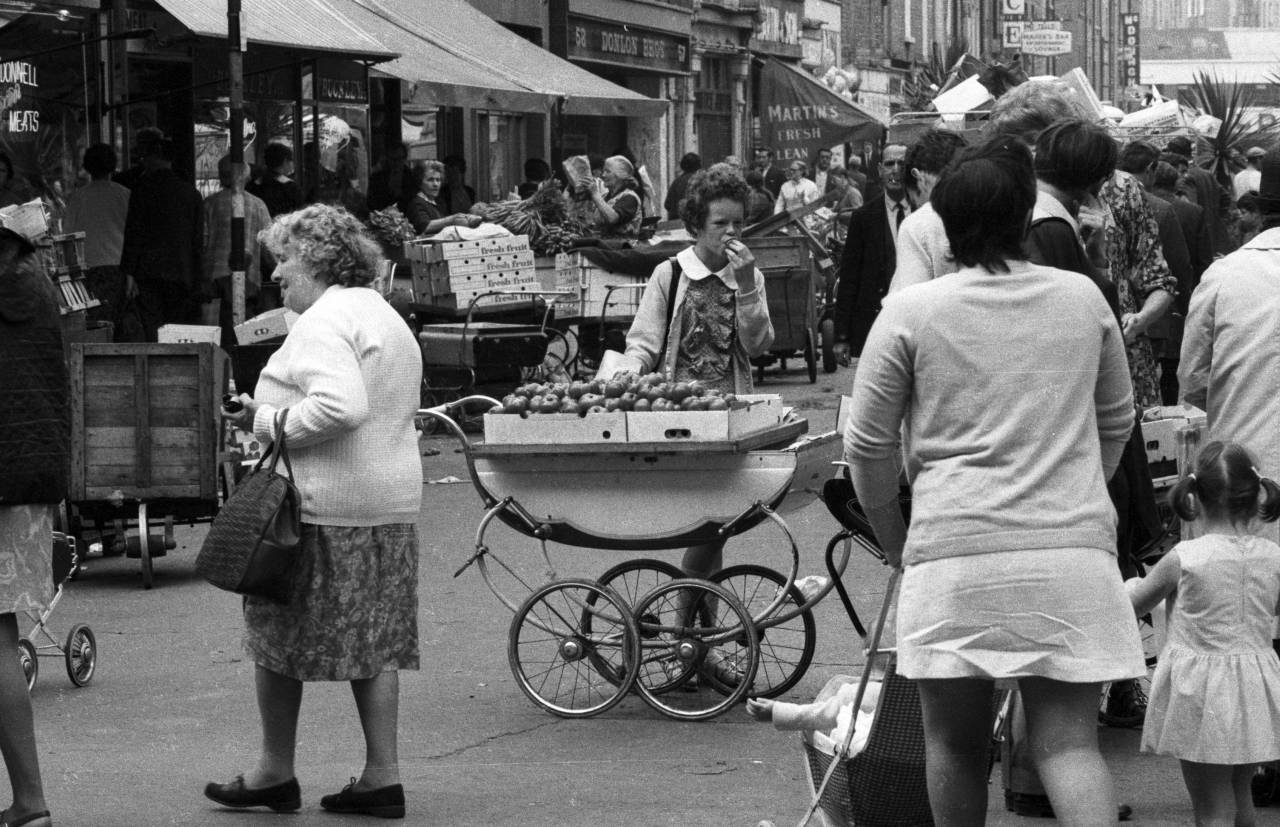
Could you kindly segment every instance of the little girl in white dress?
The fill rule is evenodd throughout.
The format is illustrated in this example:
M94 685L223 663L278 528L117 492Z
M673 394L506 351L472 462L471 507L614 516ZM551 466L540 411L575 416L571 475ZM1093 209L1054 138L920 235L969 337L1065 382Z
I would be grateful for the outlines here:
M1142 751L1179 757L1198 825L1255 823L1249 786L1257 764L1280 759L1280 661L1271 643L1280 600L1280 545L1251 533L1258 518L1269 523L1280 517L1280 486L1260 474L1245 448L1235 443L1210 442L1201 452L1191 473L1170 492L1170 503L1182 520L1203 520L1204 536L1178 543L1145 578L1126 582L1137 614L1147 614L1162 600L1169 598L1168 639L1153 677L1141 745Z

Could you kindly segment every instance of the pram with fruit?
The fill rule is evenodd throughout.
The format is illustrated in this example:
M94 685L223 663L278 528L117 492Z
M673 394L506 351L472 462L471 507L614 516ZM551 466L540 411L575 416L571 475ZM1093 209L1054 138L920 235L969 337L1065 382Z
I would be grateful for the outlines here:
M461 444L472 481L485 509L476 532L474 552L456 574L475 564L493 594L514 613L508 636L508 660L518 686L531 701L558 716L584 717L606 712L633 690L660 713L682 720L702 720L720 714L748 695L773 697L796 685L812 660L816 633L812 609L832 588L831 583L805 596L795 585L800 550L782 515L815 499L841 447L837 432L804 438L808 423L790 413L775 415L781 400L719 399L729 410L701 410L681 399L688 416L663 419L659 393L647 412L608 410L608 402L631 392L638 399L652 394L659 384L634 376L635 391L584 384L573 403L587 410L577 413L537 413L511 411L514 401L475 396L418 412L453 432ZM767 523L790 554L785 573L759 565L730 565L706 580L687 578L675 565L648 557L626 560L595 579L562 577L551 560L550 547L647 552L722 541ZM496 555L489 538L495 522L537 542L546 566L546 582L530 583ZM702 424L754 418L773 419L766 426L713 439L693 439ZM464 408L485 408L486 443L471 443L459 423ZM849 560L847 543L841 560L830 565L837 582ZM527 597L509 598L510 582L529 591ZM505 441L502 433L522 428L528 437Z

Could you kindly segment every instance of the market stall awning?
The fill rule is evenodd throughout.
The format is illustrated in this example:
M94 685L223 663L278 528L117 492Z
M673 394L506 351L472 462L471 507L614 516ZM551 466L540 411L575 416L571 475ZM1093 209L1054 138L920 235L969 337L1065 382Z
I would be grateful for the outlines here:
M847 142L880 141L887 125L875 115L848 101L803 70L774 59L766 59L760 76L759 113L765 145L774 149L779 160L807 159L816 156L818 149Z
M379 42L321 0L242 0L241 29L246 41L258 44L363 57L383 62L396 56L396 52ZM173 16L184 26L199 36L225 39L227 35L227 12L225 3L208 0L157 0L158 5Z
M514 111L546 111L561 101L564 114L639 117L656 117L666 112L668 101L650 98L604 79L553 54L502 26L463 0L432 0L430 15L423 15L421 0L326 0L402 56L378 69L416 85L421 102L439 105L458 105Z

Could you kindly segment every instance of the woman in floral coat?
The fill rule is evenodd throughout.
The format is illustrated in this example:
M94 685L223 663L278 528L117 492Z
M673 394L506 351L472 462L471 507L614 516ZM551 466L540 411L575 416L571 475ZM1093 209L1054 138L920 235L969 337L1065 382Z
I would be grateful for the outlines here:
M1105 228L1105 241L1110 277L1118 288L1122 329L1127 351L1136 404L1143 407L1160 404L1159 373L1147 330L1170 310L1176 289L1176 282L1165 260L1159 237L1158 225L1145 200L1140 182L1128 173L1117 170L1101 190L1100 198L1112 215Z

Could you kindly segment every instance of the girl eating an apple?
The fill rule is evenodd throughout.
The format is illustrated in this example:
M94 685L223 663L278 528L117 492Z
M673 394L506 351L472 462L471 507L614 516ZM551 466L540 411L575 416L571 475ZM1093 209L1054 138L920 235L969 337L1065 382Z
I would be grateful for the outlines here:
M775 337L765 296L765 280L752 254L740 238L750 190L740 173L726 164L717 164L692 176L679 212L695 244L656 267L642 295L638 311L627 335L625 355L641 362L641 372L657 372L673 383L698 383L709 388L737 395L753 391L750 359L767 352ZM705 578L722 566L723 541L687 549L681 566L689 576Z

